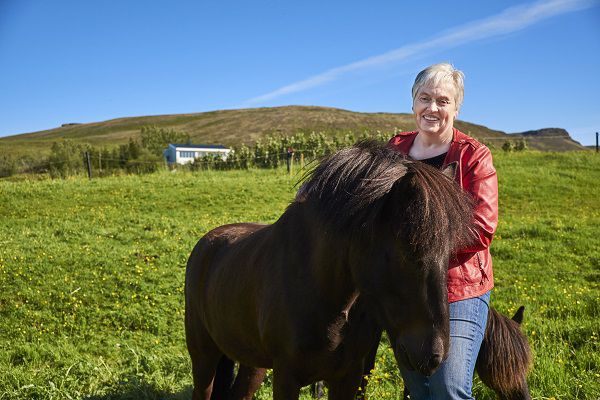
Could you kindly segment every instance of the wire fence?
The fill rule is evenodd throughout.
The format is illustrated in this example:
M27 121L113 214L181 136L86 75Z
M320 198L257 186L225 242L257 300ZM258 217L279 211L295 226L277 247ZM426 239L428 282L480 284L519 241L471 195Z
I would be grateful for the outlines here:
M193 171L207 169L243 169L245 168L237 168L236 164L244 164L242 160L223 159L219 156L208 156L192 159L186 164L167 163L166 159L158 160L129 159L106 157L96 154L84 153L81 157L59 159L54 158L53 161L47 161L37 162L28 172L51 172L56 172L56 177L64 177L68 175L85 174L91 175L89 171L96 174L121 170L128 170L135 173L135 166L140 165L155 166L144 172L152 172L159 169L188 169ZM304 157L304 154L311 154L315 151L299 149L294 151L293 155L289 157L287 151L252 156L252 162L249 162L247 168L261 168L261 161L270 161L269 167L273 168L286 165L288 158L293 165L308 164L316 157ZM86 165L88 157L90 164ZM70 170L61 172L65 169Z

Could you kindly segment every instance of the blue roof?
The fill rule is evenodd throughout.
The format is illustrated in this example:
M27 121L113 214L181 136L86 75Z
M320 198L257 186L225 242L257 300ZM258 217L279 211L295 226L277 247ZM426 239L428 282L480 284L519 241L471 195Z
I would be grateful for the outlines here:
M194 148L223 149L228 149L228 147L221 145L201 144L172 144L172 143L168 145L170 146L179 147Z

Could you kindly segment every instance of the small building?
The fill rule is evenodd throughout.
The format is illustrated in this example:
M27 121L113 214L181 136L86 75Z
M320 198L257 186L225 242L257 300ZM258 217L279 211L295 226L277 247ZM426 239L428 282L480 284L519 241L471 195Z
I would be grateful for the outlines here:
M232 150L231 149L221 145L189 144L169 144L167 149L162 152L168 164L185 164L193 162L195 159L210 155L221 157L224 161Z

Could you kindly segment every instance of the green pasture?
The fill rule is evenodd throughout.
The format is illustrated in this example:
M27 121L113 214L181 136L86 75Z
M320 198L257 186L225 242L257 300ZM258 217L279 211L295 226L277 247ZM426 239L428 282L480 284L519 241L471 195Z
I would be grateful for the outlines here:
M161 172L143 176L126 176L89 180L83 176L64 180L0 181L0 399L188 399L191 394L190 364L185 346L183 324L183 285L186 259L198 238L215 226L238 221L274 222L294 196L297 176L288 176L284 169L186 173ZM527 306L524 327L535 353L535 364L529 379L534 399L600 399L600 156L590 152L556 153L495 153L500 182L500 225L493 245L496 285L491 302L505 315L514 312L520 304ZM390 349L382 344L369 390L372 399L399 399L403 390ZM474 395L479 399L494 399L493 394L477 382ZM271 399L269 379L257 397Z

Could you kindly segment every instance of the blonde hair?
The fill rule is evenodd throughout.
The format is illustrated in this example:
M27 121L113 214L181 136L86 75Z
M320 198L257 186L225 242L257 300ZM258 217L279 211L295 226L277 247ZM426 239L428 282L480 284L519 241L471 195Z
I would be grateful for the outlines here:
M454 68L450 63L438 63L430 66L418 73L412 88L413 102L419 90L424 87L434 87L444 83L451 83L455 89L455 99L457 111L462 104L464 96L464 76L463 72Z

